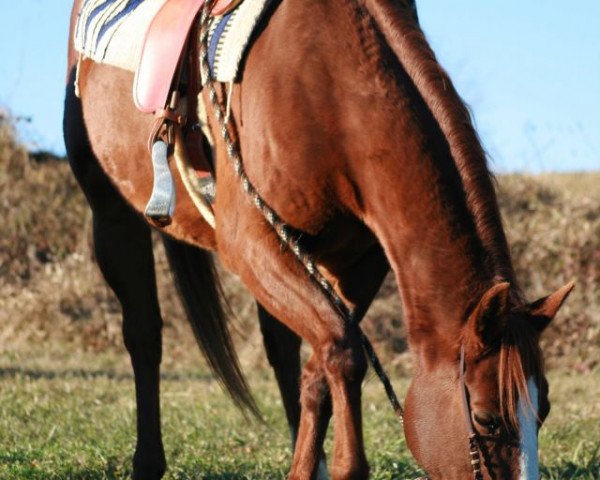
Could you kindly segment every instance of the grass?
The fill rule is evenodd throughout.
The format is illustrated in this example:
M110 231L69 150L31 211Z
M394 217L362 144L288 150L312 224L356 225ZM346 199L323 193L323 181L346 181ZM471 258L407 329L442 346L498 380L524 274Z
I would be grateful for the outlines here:
M50 359L41 354L0 355L0 479L126 479L131 472L131 457L135 443L135 408L132 377L123 355L54 355ZM187 363L178 370L163 372L162 391L163 433L169 467L166 479L284 479L290 462L289 439L282 406L271 374L266 370L254 371L249 378L266 420L265 424L246 420L232 405L216 382L202 369ZM600 403L600 369L588 374L573 375L557 371L550 373L552 412L540 435L542 479L598 479L600 474ZM420 473L406 447L401 429L388 405L381 387L374 377L369 377L364 390L365 441L372 468L372 478L376 480L414 478ZM395 385L401 391L405 391L408 381L396 378Z
M122 344L120 307L91 260L91 214L64 159L29 154L17 139L11 118L0 109L0 215L4 220L0 233L0 479L109 479L128 478L135 441L135 411L132 376ZM540 436L543 479L600 479L600 198L600 172L583 174L509 175L499 177L499 200L519 280L532 300L575 278L577 288L541 342L549 365L553 410ZM197 366L198 356L168 271L163 250L156 249L157 275L164 323L163 435L169 464L167 479L283 479L290 463L289 440L281 403L264 358L253 299L231 276L225 276L225 289L238 317L235 326L238 351L265 416L266 424L247 423L204 370ZM407 450L400 427L390 411L379 383L372 378L365 386L365 437L374 479L414 478L419 472ZM388 278L363 324L386 366L396 374L396 387L403 393L410 368L397 289Z

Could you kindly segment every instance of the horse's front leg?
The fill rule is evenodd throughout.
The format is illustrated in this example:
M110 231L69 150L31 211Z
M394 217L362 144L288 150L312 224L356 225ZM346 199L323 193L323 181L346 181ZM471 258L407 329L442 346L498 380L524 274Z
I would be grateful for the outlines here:
M324 440L332 413L331 404L331 399L326 379L317 356L313 354L305 366L302 373L302 386L300 398L301 404L301 419L297 435L291 472L289 476L289 480L328 479L328 474L323 453L319 456L316 452L322 451Z
M328 342L317 351L330 392L333 407L334 423L334 441L331 465L331 475L334 480L355 480L366 479L369 474L369 468L364 450L362 427L361 404L361 387L367 368L366 360L357 328L349 325L345 337Z
M274 371L279 388L285 410L292 439L292 452L296 449L298 437L301 411L300 402L300 375L301 367L300 356L301 338L267 312L262 306L258 303L258 314L265 348L269 362ZM329 398L324 376L319 368L318 378L312 379L311 368L304 372L303 382L305 395L313 397L313 403L318 397ZM326 431L331 413L330 405L328 401L326 406L317 406L315 411L310 415L317 417L319 411L325 411L318 421L323 423L319 430ZM317 480L324 480L329 479L324 452L322 450L316 473ZM313 471L314 463L311 453L310 465L302 466L302 471ZM317 438L323 435L318 435L314 440L315 445L321 445ZM301 454L300 456L305 460L310 456Z
M300 347L303 340L282 323L268 313L261 305L257 303L259 321L264 345L268 360L273 370L281 395L292 439L292 447L295 446L300 418Z
M361 408L361 386L367 367L358 333L353 327L349 326L349 332L342 338L332 338L315 347L315 351L303 370L301 398L301 421L290 479L294 480L320 478L318 456L314 454L321 450L327 428L333 409L334 419L334 444L331 468L331 477L335 480L356 480L368 478L369 468L364 450L362 431Z

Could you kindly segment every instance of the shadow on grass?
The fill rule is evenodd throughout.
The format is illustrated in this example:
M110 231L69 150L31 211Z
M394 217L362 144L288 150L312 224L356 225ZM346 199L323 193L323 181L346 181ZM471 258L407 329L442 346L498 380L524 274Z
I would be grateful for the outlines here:
M46 480L60 479L79 480L121 480L131 478L131 470L123 465L123 458L114 457L107 459L107 463L101 467L85 467L79 468L73 465L57 465L55 469L48 465L39 468L29 455L13 452L9 455L0 454L0 475L9 474L11 478L17 479ZM206 466L192 465L174 467L167 477L179 480L284 480L287 472L282 469L264 469L250 464L242 465L235 467L235 471L220 471ZM578 465L572 462L552 467L541 467L541 479L556 480L595 480L600 478L600 462L594 460L592 464ZM402 480L415 478L422 473L408 465L395 463L382 468L382 464L375 466L373 479L381 478Z
M132 472L125 470L119 465L115 464L114 466L108 465L105 469L93 468L59 468L52 470L25 466L14 468L9 470L11 479L43 480L60 480L64 479L73 480L121 480L130 479ZM286 476L285 472L281 471L253 471L246 470L246 473L234 472L220 472L200 471L192 467L190 468L181 470L167 477L179 480L274 480L285 480Z
M56 462L46 463L42 460L45 455L40 451L24 451L16 449L11 451L0 453L0 478L39 480L69 479L78 480L113 480L130 478L132 472L123 466L123 459L116 457L110 457L106 460L106 464L101 467L80 467L57 458Z
M118 455L105 457L101 464L91 465L82 465L76 463L75 457L59 455L50 459L45 451L37 449L30 450L17 447L0 453L0 479L55 480L122 480L132 478L131 458ZM210 465L195 461L172 465L167 471L167 478L181 480L256 480L261 479L272 480L285 480L287 472L284 468L279 469L246 461L236 462L232 465L222 466L220 470L217 463L214 468Z
M133 381L134 378L132 373L118 373L114 371L101 369L97 370L81 369L49 370L31 369L16 367L9 367L5 368L0 368L0 379L21 377L33 380L49 380L75 378L80 379L89 379L104 378L116 381ZM165 372L161 374L161 380L174 382L191 380L208 382L214 380L213 376L207 373L194 372L184 373Z

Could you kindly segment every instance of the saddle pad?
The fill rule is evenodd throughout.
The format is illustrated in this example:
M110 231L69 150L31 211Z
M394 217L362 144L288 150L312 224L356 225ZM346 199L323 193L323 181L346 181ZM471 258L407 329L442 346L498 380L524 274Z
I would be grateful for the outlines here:
M164 5L175 0L84 0L80 9L75 29L74 47L77 51L95 62L115 66L133 72L138 68L146 36L152 22ZM213 14L217 15L229 9L235 4L235 0L218 0L213 9ZM173 49L181 49L183 44ZM178 52L173 55L178 56Z
M148 27L160 9L169 0L84 0L78 16L75 32L74 46L77 51L96 62L110 65L134 72L139 63L144 41Z
M98 63L108 64L136 73L133 95L136 106L143 112L150 113L164 107L177 62L193 18L205 0L84 0L78 16L75 32L75 49L83 55ZM212 10L215 15L235 7L231 12L213 18L210 41L211 70L214 79L221 82L236 81L239 67L253 31L271 0L245 0L238 5L239 0L218 0Z
M266 10L271 0L245 0L232 11L220 17L215 17L212 22L208 41L209 51L209 61L212 79L219 82L232 82L238 80L238 72L245 52L249 45L253 32ZM207 79L203 78L203 85Z

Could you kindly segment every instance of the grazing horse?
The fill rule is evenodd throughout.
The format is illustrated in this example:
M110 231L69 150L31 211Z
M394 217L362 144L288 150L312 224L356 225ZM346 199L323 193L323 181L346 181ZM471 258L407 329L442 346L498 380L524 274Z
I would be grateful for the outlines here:
M400 289L415 371L405 403L404 430L410 450L431 479L538 479L537 433L550 408L538 339L572 289L572 283L533 303L526 302L514 274L487 162L467 110L427 44L408 0L284 0L276 2L247 56L241 81L233 86L229 103L245 173L262 200L253 202L241 186L238 170L230 165L225 142L216 134L217 193L214 230L199 216L175 172L178 205L171 224L161 229L168 236L167 249L200 342L215 370L239 404L254 409L222 321L210 258L199 248L216 250L223 264L238 275L260 303L260 318L269 357L274 366L296 443L289 479L310 479L318 475L324 437L331 417L335 420L330 472L333 479L366 479L369 470L362 440L361 386L367 367L360 330L337 311L255 206L268 204L278 215L358 322L362 318L390 267ZM159 478L165 470L158 406L161 319L156 297L149 229L140 216L151 189L152 169L144 143L154 120L136 112L131 97L132 73L82 60L79 69L80 101L74 94L75 55L71 45L65 116L65 136L70 163L94 211L94 234L98 263L122 304L125 341L134 366L138 412L138 441L134 462L134 478ZM299 376L299 337L311 344L313 352ZM81 0L74 1L72 26Z

